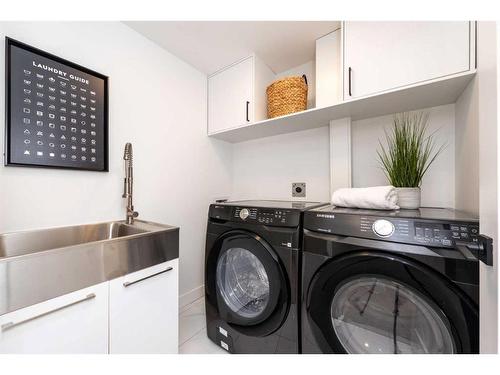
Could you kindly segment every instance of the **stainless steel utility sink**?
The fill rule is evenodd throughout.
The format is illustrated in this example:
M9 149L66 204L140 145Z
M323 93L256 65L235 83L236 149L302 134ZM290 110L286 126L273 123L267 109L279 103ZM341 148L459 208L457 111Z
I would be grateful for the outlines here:
M179 228L135 219L134 224L127 224L123 221L116 221L0 234L0 315L111 279L176 258L179 253Z
M121 222L108 222L106 223L91 224L29 231L19 232L0 235L0 258L18 256L54 249L87 243L129 236L147 232L147 230L134 225L128 225Z

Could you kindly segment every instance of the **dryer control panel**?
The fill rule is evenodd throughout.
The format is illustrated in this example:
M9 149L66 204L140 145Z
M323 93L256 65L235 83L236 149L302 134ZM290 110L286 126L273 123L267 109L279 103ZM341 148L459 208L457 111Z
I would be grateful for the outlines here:
M240 206L220 205L215 204L210 206L209 217L229 221L244 222L252 224L272 226L293 227L299 226L301 213L297 210L278 208L271 208L249 207Z

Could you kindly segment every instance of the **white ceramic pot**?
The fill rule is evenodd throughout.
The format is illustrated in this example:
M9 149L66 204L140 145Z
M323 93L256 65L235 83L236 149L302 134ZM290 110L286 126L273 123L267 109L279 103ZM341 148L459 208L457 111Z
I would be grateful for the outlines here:
M402 209L416 209L420 208L421 196L421 188L395 188L398 196L398 206Z

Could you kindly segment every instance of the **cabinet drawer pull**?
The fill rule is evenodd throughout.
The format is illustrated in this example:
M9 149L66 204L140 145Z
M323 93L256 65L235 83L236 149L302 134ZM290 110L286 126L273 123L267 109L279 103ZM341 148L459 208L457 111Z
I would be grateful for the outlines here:
M352 96L351 87L352 69L350 66L348 69L348 95L351 96Z
M148 279L159 275L170 271L174 268L172 267L168 267L168 268L164 270L150 275L139 279L131 282L124 282L122 286L127 287L137 283Z
M248 101L246 101L246 121L248 122L250 121L249 116L249 106L250 102Z
M18 322L10 322L6 323L1 326L1 331L4 332L8 330L28 322L44 317L48 315L62 310L73 306L80 303L96 298L96 294L92 293L81 299L60 307L54 309L40 314L26 319Z

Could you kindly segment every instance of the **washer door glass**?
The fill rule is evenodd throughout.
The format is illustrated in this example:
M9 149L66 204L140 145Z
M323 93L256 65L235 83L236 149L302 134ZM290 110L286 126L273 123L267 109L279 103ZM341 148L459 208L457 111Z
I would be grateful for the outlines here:
M340 287L331 302L331 319L336 336L348 353L453 353L455 349L453 338L447 318L437 306L423 295L396 281L382 278L366 277L361 277L347 282Z
M254 318L260 315L265 309L268 303L270 294L270 288L268 276L262 263L256 256L246 249L240 248L230 248L222 254L217 263L217 286L227 306L235 313L245 318Z

